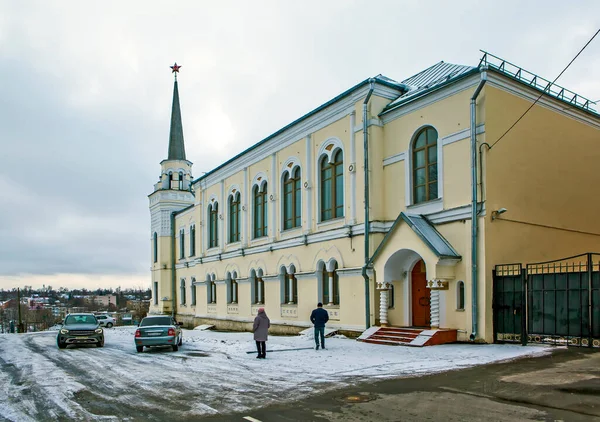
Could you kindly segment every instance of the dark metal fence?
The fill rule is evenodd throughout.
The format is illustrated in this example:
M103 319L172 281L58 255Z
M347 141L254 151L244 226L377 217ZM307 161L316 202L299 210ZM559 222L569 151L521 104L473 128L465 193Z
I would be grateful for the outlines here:
M521 264L497 265L493 273L494 295L493 305L494 313L494 337L496 342L545 343L573 346L600 347L600 254L589 253L559 260L532 264L527 264L524 269Z

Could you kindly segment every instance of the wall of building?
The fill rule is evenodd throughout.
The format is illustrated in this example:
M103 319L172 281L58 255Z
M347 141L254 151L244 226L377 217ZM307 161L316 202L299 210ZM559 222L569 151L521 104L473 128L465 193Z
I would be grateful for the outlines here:
M485 220L481 228L485 238L486 285L491 299L492 285L492 271L495 265L511 263L532 263L559 259L583 253L600 251L600 220L597 215L600 208L600 197L593 192L600 181L600 173L595 170L600 159L600 118L578 111L559 101L543 99L497 144L484 155L484 195L486 211ZM485 88L486 130L487 143L493 144L521 115L540 94L536 91L517 89L503 78L497 77L498 82L489 82ZM492 222L492 211L505 207L508 211ZM486 319L492 323L491 306Z

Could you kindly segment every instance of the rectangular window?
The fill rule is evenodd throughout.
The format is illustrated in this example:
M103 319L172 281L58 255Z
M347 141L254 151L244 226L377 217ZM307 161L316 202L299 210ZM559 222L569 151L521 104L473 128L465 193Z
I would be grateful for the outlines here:
M185 258L185 239L184 230L183 228L180 232L180 253L179 258L181 259Z
M158 305L158 282L156 281L154 282L154 286L153 297L154 305Z
M195 256L195 226L191 226L190 229L190 256Z

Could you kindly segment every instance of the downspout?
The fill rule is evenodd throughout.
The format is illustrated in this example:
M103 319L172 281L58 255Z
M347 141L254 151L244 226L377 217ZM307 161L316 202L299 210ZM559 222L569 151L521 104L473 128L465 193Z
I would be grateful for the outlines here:
M171 215L171 222L170 220L171 226L171 269L172 297L171 295L172 301L172 311L171 313L172 317L175 317L176 297L176 279L175 256L175 248L176 244L175 237L175 220L176 212L172 212Z
M474 341L478 333L478 290L477 286L478 278L478 269L477 265L478 259L478 220L477 197L477 151L476 128L476 100L487 80L486 67L481 67L481 79L470 101L470 116L471 122L470 126L471 138L471 172L472 194L471 219L472 219L471 236L471 261L472 299L472 332L469 340Z
M375 79L370 77L369 81L370 87L367 95L363 103L363 127L364 149L364 200L365 212L364 235L364 251L365 263L362 268L362 273L365 283L365 327L367 330L370 326L370 282L367 273L367 268L370 263L369 250L370 224L369 219L369 171L368 138L368 130L367 109L368 103L373 92Z

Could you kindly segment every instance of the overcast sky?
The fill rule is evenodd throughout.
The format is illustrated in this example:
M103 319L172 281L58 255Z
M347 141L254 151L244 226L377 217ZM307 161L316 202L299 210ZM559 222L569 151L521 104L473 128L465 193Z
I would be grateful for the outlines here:
M600 2L596 1L517 1L264 1L101 1L0 1L0 288L46 285L72 287L148 287L150 283L150 229L147 197L160 173L159 162L167 156L173 78L169 68L175 61L183 66L178 78L186 149L196 177L364 79L381 73L399 81L439 61L477 66L483 48L552 81L600 26ZM593 100L600 100L600 37L596 38L557 83Z

